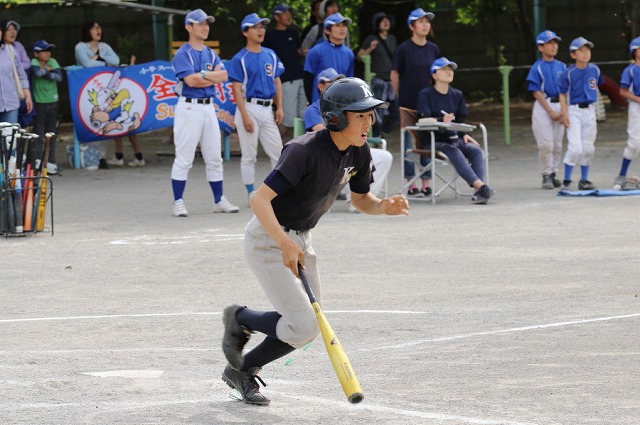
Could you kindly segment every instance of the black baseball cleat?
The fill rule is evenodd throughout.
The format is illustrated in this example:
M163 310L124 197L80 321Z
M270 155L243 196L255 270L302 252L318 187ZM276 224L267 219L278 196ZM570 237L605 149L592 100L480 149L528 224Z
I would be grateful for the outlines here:
M243 401L248 404L261 405L267 405L271 402L259 392L258 380L263 386L267 386L262 379L257 374L260 370L260 368L253 368L246 372L235 370L229 363L225 368L222 374L222 380L230 387L238 391L241 396Z
M240 325L237 321L236 316L237 312L245 307L238 305L232 305L225 308L223 314L224 333L223 337L222 346L225 357L233 368L240 369L243 361L242 352L243 348L250 339L251 331Z

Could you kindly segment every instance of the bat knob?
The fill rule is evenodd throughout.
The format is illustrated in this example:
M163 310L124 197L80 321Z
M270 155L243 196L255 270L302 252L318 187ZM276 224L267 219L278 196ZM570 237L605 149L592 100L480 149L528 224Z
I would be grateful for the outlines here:
M364 396L362 393L357 392L352 394L348 397L348 401L353 404L355 404L359 403L363 400Z
M92 124L93 127L99 127L100 125L100 121L93 121Z

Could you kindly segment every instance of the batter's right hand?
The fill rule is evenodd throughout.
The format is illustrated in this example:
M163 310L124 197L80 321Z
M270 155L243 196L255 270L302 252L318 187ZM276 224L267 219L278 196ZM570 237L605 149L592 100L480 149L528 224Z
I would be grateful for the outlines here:
M291 270L294 275L299 278L298 267L299 262L304 268L304 253L294 241L288 237L279 245L282 252L284 266Z

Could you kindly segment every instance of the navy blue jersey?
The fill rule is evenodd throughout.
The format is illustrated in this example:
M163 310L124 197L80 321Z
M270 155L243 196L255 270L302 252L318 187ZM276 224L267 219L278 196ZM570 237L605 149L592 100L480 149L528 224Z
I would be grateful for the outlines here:
M632 63L626 67L623 71L621 75L620 82L620 87L627 89L631 92L636 96L640 96L640 66L634 63Z
M559 82L559 89L561 94L568 94L570 104L591 103L595 103L597 99L597 90L598 86L604 83L604 78L596 65L589 63L585 69L578 69L575 65L571 65L563 74Z
M245 97L249 98L270 99L275 97L276 91L274 80L280 77L284 71L284 66L273 50L262 47L259 53L251 52L244 48L234 56L227 66L229 79L234 82L239 82L243 84Z
M349 48L342 44L337 45L325 40L316 45L310 49L307 55L303 70L314 75L312 95L311 103L320 98L319 92L317 89L317 77L319 73L330 67L334 68L338 74L342 74L348 77L353 77L354 73L354 54Z
M224 71L225 67L218 55L211 49L205 46L202 50L196 50L188 43L186 43L179 48L174 57L172 64L176 77L182 81L186 76L203 71L213 71L219 64ZM209 98L214 96L216 90L214 86L199 88L195 88L184 84L181 91L181 95L190 98Z
M285 69L284 73L280 77L282 82L294 81L303 78L303 67L301 59L298 52L301 43L296 31L291 29L279 30L274 29L266 32L262 46L273 50L277 55L284 65Z
M463 123L468 114L468 112L463 94L460 90L450 87L446 95L439 92L433 87L427 87L419 92L418 99L417 111L419 115L426 117L433 117L441 121L443 117L442 111L455 114L456 118L454 122ZM464 134L445 130L435 131L435 138L437 142L449 142L457 140L458 137Z
M558 60L546 61L542 59L538 59L532 66L527 77L527 81L529 82L528 90L533 92L536 91L540 91L546 95L546 97L559 97L559 92L558 83L562 75L566 70L566 65Z
M331 138L329 130L307 133L284 144L281 156L272 173L280 173L291 186L287 191L278 194L272 201L274 212L280 224L286 228L304 231L314 228L319 220L331 207L342 188L348 183L352 192L359 193L368 193L371 179L371 154L367 143L360 147L350 146L344 151L339 151Z
M431 42L427 42L424 46L419 46L410 39L400 44L394 52L393 61L393 69L398 73L400 78L398 102L398 106L416 110L417 103L417 95L422 89L431 85L431 78L430 69L432 64L437 58L441 57L440 49L437 45Z

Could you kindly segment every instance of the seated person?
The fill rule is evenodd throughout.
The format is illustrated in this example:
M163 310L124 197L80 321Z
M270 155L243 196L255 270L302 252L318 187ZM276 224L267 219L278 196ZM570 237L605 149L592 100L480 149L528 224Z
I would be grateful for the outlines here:
M430 117L446 123L454 122L463 123L468 114L464 97L461 91L450 86L458 65L443 56L432 63L431 70L433 85L421 90L418 96L417 112L421 118ZM459 133L442 129L435 132L435 148L446 155L458 173L475 191L471 201L476 204L485 204L496 192L483 182L485 174L485 164L482 150L476 140L466 133ZM430 149L430 136L422 131L421 143L423 149Z
M381 190L385 180L391 168L392 162L392 155L387 151L380 149L371 149L371 153L373 165L373 181L370 187L370 192L377 196ZM322 130L326 127L320 112L320 98L307 107L304 117L304 124L306 132ZM346 76L340 74L333 68L327 68L318 75L318 82L317 87L320 93L333 82ZM351 205L349 198L350 192L347 191L348 212L359 212L356 208Z

